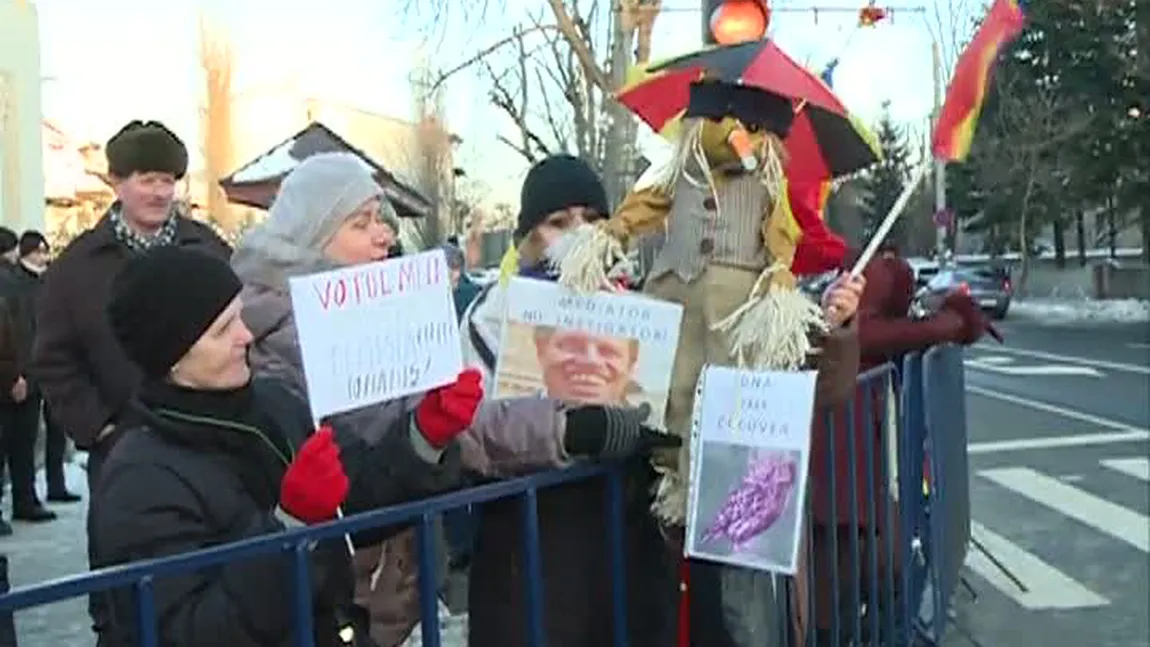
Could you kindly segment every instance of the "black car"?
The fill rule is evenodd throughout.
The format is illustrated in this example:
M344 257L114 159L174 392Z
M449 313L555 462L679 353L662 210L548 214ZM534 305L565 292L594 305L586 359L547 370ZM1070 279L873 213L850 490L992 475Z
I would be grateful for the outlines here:
M978 305L996 319L1003 319L1008 312L1013 294L1010 276L1007 269L995 266L959 266L941 268L937 274L930 278L923 290L926 295L941 296L957 289L967 292Z

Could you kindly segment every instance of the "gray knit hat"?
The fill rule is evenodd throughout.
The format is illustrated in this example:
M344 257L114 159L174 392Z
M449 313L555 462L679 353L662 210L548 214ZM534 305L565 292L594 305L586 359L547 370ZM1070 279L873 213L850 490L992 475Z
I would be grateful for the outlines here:
M383 189L374 179L368 166L355 155L348 153L322 153L307 158L292 170L283 180L266 220L248 232L240 242L232 259L233 269L246 281L277 284L285 282L288 277L310 273L335 267L331 261L323 257L322 249L346 219L366 201L383 195ZM391 205L384 199L383 204L384 215L393 214Z

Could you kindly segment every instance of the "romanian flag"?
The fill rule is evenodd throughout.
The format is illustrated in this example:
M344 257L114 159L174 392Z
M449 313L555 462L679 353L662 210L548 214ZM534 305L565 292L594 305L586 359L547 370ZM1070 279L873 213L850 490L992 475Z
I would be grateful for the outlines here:
M1016 0L996 0L971 41L959 58L933 135L932 149L935 158L946 161L962 161L969 153L976 123L986 96L993 66L1001 50L1021 33L1024 22L1024 13Z

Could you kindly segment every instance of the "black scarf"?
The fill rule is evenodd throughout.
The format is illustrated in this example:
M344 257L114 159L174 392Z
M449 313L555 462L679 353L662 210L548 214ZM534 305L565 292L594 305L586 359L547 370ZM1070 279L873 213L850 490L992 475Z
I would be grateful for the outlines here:
M196 451L217 453L233 459L237 473L254 499L264 507L272 508L278 502L280 482L290 461L294 458L294 449L270 417L262 413L250 384L234 390L216 391L193 390L177 386L165 381L152 381L142 387L138 400L155 433L172 442Z

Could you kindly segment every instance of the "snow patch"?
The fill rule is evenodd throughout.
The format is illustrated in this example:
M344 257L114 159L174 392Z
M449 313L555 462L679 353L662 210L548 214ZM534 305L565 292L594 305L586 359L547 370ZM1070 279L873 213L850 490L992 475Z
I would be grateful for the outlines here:
M1139 323L1150 322L1150 301L1135 299L1117 299L1101 300L1079 299L1037 298L1018 299L1011 304L1010 317L1031 320L1041 323L1060 324L1079 323Z

